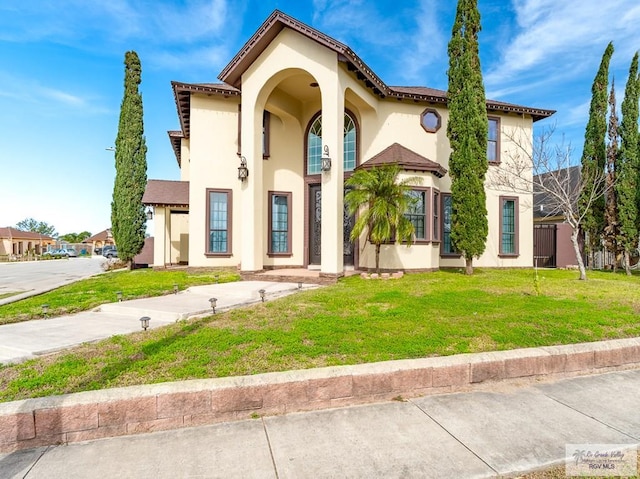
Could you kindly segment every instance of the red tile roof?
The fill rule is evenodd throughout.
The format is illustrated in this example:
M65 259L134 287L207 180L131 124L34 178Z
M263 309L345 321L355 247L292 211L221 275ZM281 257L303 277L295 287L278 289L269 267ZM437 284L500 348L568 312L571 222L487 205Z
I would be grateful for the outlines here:
M146 188L141 202L146 205L157 206L174 206L189 207L189 182L164 180L148 180Z
M91 236L83 241L83 243L92 243L96 241L102 241L113 240L111 229L106 229L102 231Z
M359 166L358 168L368 168L388 164L397 164L405 170L414 171L423 171L430 172L439 178L443 177L448 171L439 164L397 143L394 143Z

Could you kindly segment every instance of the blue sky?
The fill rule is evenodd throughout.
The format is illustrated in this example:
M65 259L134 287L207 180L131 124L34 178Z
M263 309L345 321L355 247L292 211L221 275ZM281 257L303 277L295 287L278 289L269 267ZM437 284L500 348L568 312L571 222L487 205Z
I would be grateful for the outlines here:
M179 127L170 81L215 82L220 71L274 9L279 9L347 44L389 85L424 86L446 89L447 49L456 3L452 0L275 0L111 0L107 1L65 0L0 0L0 206L0 226L10 226L29 216L53 225L60 234L87 230L94 234L110 225L110 203L115 173L113 153L104 149L114 144L123 89L125 50L136 50L142 62L142 86L149 178L179 179L178 168L166 132ZM607 43L612 40L616 48L611 67L620 103L632 55L640 48L640 4L635 0L479 0L483 29L479 42L487 98L558 110L558 114L538 126L555 124L557 142L563 137L574 146L576 161L580 155L594 76Z

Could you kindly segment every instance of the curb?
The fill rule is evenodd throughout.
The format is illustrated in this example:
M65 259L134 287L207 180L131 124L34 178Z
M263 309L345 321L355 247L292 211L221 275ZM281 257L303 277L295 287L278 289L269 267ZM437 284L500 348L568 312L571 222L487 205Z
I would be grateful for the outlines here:
M450 392L484 382L558 375L573 375L606 371L621 367L640 366L640 337L608 341L427 358L261 374L257 375L198 380L119 388L0 403L0 453L30 448L219 423L261 416L348 406L372 402Z

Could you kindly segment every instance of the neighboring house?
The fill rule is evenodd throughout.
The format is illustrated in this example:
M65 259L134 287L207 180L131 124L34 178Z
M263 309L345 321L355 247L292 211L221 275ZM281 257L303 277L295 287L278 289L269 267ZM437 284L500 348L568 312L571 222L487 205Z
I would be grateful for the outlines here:
M142 202L154 209L155 267L180 262L199 267L238 266L244 273L276 268L308 267L319 269L323 276L341 276L346 268L368 269L376 266L374 248L363 235L354 245L348 237L354 220L344 210L344 182L356 168L397 162L403 169L403 176L420 176L421 184L414 189L419 204L409 213L416 230L416 242L409 248L400 244L382 245L381 269L424 270L464 266L464 260L453 250L450 239L451 181L447 171L450 149L446 131L448 116L446 92L424 87L392 87L384 83L348 46L276 10L233 58L219 76L223 83L172 83L181 130L168 132L181 172L181 181L150 180ZM489 232L485 253L473 264L488 267L532 267L533 247L532 197L487 189ZM503 132L517 130L531 138L533 122L551 116L554 111L488 100L486 105L489 116L488 158L492 169L496 168L518 149Z
M22 231L12 227L0 228L0 256L21 256L29 253L38 255L46 251L48 246L55 244L55 239L49 236L43 235L39 233Z
M108 228L84 240L82 243L90 245L91 251L96 251L96 249L100 249L107 245L115 245L114 240L112 234L111 229Z
M576 257L571 238L572 229L565 221L564 213L560 209L559 202L546 192L541 190L538 185L557 180L562 189L570 197L579 198L578 190L580 186L581 170L580 166L574 166L562 170L558 170L534 177L534 210L533 214L534 228L534 264L540 267L553 267L564 268L577 265ZM583 234L580 234L579 241L582 250L584 243ZM561 175L557 172L567 172Z

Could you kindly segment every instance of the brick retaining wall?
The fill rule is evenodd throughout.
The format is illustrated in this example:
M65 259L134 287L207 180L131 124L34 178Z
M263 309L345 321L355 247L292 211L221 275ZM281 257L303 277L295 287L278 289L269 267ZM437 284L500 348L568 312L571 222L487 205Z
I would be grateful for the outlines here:
M640 337L619 340L591 343L385 362L352 366L343 366L236 377L199 380L111 389L4 403L0 403L0 452L10 452L27 448L216 423L249 418L253 415L270 415L343 406L444 392L451 392L477 383L507 379L605 371L609 369L640 364Z

